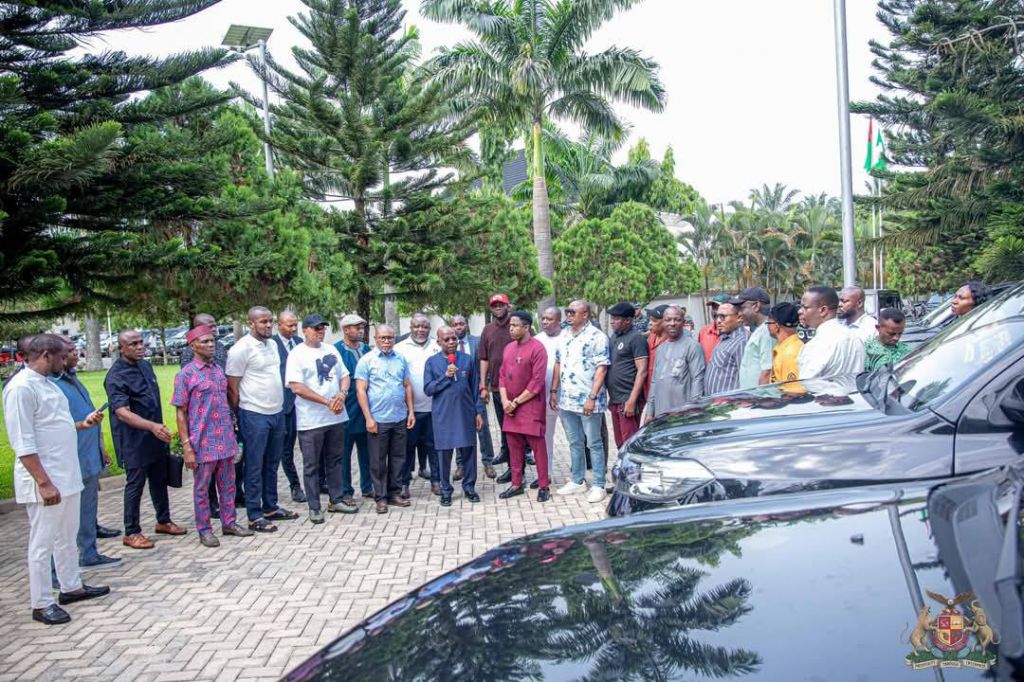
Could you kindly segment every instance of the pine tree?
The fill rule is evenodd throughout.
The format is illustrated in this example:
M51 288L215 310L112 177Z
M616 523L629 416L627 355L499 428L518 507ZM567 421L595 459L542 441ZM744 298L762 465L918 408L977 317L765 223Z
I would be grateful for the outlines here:
M47 318L100 301L118 302L117 286L145 273L145 260L123 259L122 249L150 229L154 220L202 220L201 199L189 177L165 175L168 159L160 156L160 146L128 149L124 143L132 128L185 116L227 100L229 95L208 89L180 99L136 100L137 94L170 86L206 69L226 64L236 58L223 49L206 49L162 58L130 57L121 52L75 55L74 51L100 32L151 26L184 18L215 4L219 0L108 0L85 3L77 0L44 0L4 4L0 10L0 179L0 318Z
M420 294L438 279L446 252L464 237L463 226L453 219L457 208L441 194L454 180L454 169L469 168L474 159L464 142L474 131L473 120L453 110L450 86L428 81L415 68L418 49L416 30L401 28L405 16L400 0L302 0L308 11L289 20L309 42L309 47L292 49L299 71L287 70L269 55L266 65L253 58L252 64L284 102L272 108L275 120L270 141L282 161L302 174L309 198L342 205L330 216L345 254L355 271L357 311L366 319L378 319L386 286L398 296Z
M928 170L911 172L876 171L876 175L890 180L882 202L897 212L886 220L899 230L889 238L894 244L917 249L925 244L948 245L956 239L958 248L944 248L946 265L967 263L968 267L957 272L960 277L972 276L980 266L993 276L1024 277L1024 243L1019 237L1024 231L1024 140L1019 133L1020 100L1024 85L1021 57L1023 0L882 0L877 15L892 36L888 44L871 43L878 75L872 79L885 91L875 102L854 103L852 111L869 114L886 127L888 157L897 165ZM962 252L964 241L972 246ZM945 281L946 287L960 283Z

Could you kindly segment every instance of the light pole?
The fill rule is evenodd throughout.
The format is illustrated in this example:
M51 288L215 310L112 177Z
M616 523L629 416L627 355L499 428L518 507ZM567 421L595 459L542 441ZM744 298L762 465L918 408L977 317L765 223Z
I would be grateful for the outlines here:
M244 53L255 47L259 47L261 63L266 64L266 43L274 29L232 24L225 35L222 44L239 53ZM273 178L274 172L272 150L269 140L271 129L268 87L266 78L261 78L263 95L263 117L265 137L268 141L264 142L266 171L269 177Z
M854 215L852 189L851 147L850 126L845 0L834 0L834 10L838 113L839 118L842 213L842 257L844 286L852 286L856 284L856 266L854 236Z

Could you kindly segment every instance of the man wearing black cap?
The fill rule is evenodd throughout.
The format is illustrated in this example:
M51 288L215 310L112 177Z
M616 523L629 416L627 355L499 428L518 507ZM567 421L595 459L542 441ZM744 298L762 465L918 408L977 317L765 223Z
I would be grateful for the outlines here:
M665 311L669 306L664 304L645 310L649 320L649 333L647 337L648 351L648 355L647 378L644 393L648 393L652 376L657 347L666 341L664 331L663 316Z
M697 340L704 352L705 362L709 361L714 348L717 344L719 339L719 334L716 321L714 317L721 303L728 302L731 297L725 294L717 294L705 303L709 309L708 322L705 326L700 329L697 336Z
M643 390L646 382L649 351L647 343L641 334L633 328L635 309L627 302L621 302L609 308L608 312L613 332L610 342L610 365L606 379L613 430L616 446L620 447L631 436L639 430L644 404Z
M744 322L751 330L751 334L745 346L740 364L738 388L745 389L768 383L771 373L773 358L772 353L775 343L764 324L767 314L770 301L768 293L761 287L751 287L743 290L730 302L738 306Z
M765 325L769 332L776 342L773 352L773 361L770 379L771 383L780 382L789 382L798 380L799 376L797 359L804 345L797 333L797 329L799 322L799 310L795 303L779 303L772 307L769 311Z

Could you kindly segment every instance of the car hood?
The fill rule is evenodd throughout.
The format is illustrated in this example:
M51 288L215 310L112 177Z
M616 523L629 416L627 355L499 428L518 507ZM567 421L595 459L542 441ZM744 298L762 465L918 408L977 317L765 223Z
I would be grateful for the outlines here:
M945 595L955 594L929 535L925 489L876 486L706 504L563 529L506 544L429 583L364 621L291 673L291 680L580 679L649 680L760 678L769 679L850 679L921 680L922 673L909 668L905 659L911 650L906 638L917 617L914 601L924 589ZM981 678L980 671L958 670L958 677Z
M885 416L858 389L855 375L770 385L702 398L674 412L663 415L637 433L623 448L629 451L653 455L670 456L713 440L717 448L733 442L749 443L767 437L779 438L786 434L843 425L846 429L855 424L877 421Z

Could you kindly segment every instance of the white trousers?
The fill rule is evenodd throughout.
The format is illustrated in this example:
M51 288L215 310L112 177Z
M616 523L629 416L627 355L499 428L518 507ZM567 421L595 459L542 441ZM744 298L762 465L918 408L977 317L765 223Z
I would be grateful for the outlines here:
M553 410L548 406L546 409L546 424L545 437L549 461L548 464L549 480L553 482L554 462L553 464L554 454L554 449L553 444L556 425L559 421L558 417L559 413L558 410Z
M52 588L51 561L52 557L61 591L66 593L78 590L82 587L76 538L80 521L80 493L63 496L59 505L45 506L42 502L25 504L30 523L28 553L28 567L32 609L46 608L54 603Z

